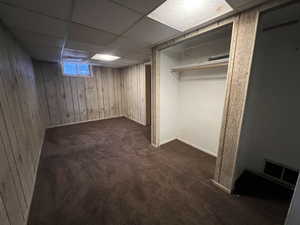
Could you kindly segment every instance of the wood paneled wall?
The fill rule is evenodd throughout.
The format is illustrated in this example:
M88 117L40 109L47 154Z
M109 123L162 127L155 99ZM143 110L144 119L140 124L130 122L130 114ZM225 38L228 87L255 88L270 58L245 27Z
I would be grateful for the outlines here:
M49 127L80 122L84 122L92 120L97 120L124 116L146 126L146 80L145 65L141 64L121 69L106 68L93 66L93 76L89 78L73 77L62 76L60 65L53 63L34 61L34 66L37 78L37 84L41 109L43 111L44 119L47 123Z
M146 108L146 73L144 64L139 64L137 65L128 67L121 70L122 78L122 94L123 110L124 116L141 124L146 125L147 121Z
M93 67L93 76L89 78L63 76L59 64L34 61L34 67L36 72L37 80L38 92L40 96L40 101L41 107L49 127L53 126L80 122L110 118L123 116L122 108L121 87L121 75L119 69Z
M43 141L45 126L42 113L39 106L34 73L32 63L30 57L19 47L17 43L7 31L0 25L0 224L9 225L21 225L26 223L32 197L41 148Z

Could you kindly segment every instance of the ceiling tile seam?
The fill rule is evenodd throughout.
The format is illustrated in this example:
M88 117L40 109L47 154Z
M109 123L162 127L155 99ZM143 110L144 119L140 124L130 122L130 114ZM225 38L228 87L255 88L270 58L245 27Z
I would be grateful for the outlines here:
M74 0L72 2L71 7L73 8L72 11L71 15L68 19L64 19L46 14L39 11L34 10L19 6L15 4L11 3L4 2L0 0L0 4L6 5L13 8L19 9L39 15L43 16L60 21L67 23L67 30L68 30L71 23L83 26L97 31L104 32L117 36L111 41L104 45L105 46L112 44L119 38L121 37L127 39L131 41L135 41L130 38L123 35L127 32L142 20L147 17L147 15L153 11L158 7L162 4L161 3L157 4L154 8L147 13L145 14L138 12L135 10L125 6L121 4L117 4L125 8L127 8L138 13L142 17L130 25L127 29L120 34L116 34L106 30L100 29L83 24L76 22L72 20L74 8L74 4L75 6ZM35 32L28 29L20 28L17 26L12 26L14 27L10 27L10 29L18 29L41 35L48 36L46 37L60 38L58 39L64 38L58 36L46 34L38 32ZM65 49L66 40L64 40L63 49L62 47L61 55L63 52L64 47ZM148 45L150 46L145 48L151 48L152 45ZM112 2L117 3L113 0L109 0ZM129 53L139 53L134 51L132 52Z
M140 19L135 22L130 26L125 31L119 35L119 37L123 37L124 38L129 39L128 37L124 35L126 33L141 21L145 18L149 18L146 16L158 8L162 3L157 4L152 10L151 10L146 14L143 15Z
M12 3L4 2L0 0L0 4L6 5L12 8L19 9L21 9L25 11L33 13L47 17L53 19L63 21L63 22L67 22L67 21L61 18L54 16L49 15L39 11L35 10L20 6L16 4Z
M68 20L53 16L34 10L23 7L21 7L15 4L11 3L4 2L0 0L0 4L3 4L13 8L21 9L29 12L44 16L53 19L64 22L68 24L72 23L75 24L83 26L97 31L104 32L117 36L111 41L103 46L107 46L113 44L117 39L121 37L133 41L128 37L124 35L127 32L142 20L147 17L147 15L153 11L161 5L161 3L158 4L151 10L146 14L138 13L142 16L140 18L132 24L124 31L120 34L116 34L105 30L93 27L83 24L73 21L72 19L75 6L74 0L72 2L71 7L73 7L72 15ZM34 32L32 31L27 29L19 28L15 26L11 28L14 29L20 29L25 30L30 32ZM45 34L37 32L36 32L34 33L38 33L42 35L47 35ZM150 47L155 45L153 45L149 45L149 49ZM124 5L120 4L119 5L123 7L123 6ZM110 1L116 3L112 0L110 0ZM158 21L152 20L156 22ZM153 20L150 18L149 18L149 19ZM51 37L51 35L48 36ZM57 37L59 36L54 36ZM61 38L63 37L58 37Z
M114 0L107 0L115 4L127 9L131 11L139 14L143 16L144 14L138 11L137 10L127 6Z
M21 7L15 4L3 2L0 0L0 4L6 5L12 8L21 9L25 11L33 13L39 15L47 17L51 19L57 20L63 22L68 23L72 22L72 23L86 27L90 29L96 30L97 31L104 32L117 36L121 35L119 34L113 33L113 32L102 29L97 28L93 27L80 23L73 21L72 18L68 20L53 16L43 13L39 11L34 10L23 7Z

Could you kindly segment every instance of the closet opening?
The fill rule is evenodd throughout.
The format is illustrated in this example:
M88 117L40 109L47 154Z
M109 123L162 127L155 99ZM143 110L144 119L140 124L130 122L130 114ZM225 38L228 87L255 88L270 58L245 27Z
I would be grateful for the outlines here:
M300 120L299 116L300 112L299 101L300 94L299 87L300 79L299 75L300 71L300 41L300 3L298 2L265 12L260 15L257 31L256 43L254 51L253 60L240 139L240 143L235 174L235 193L254 199L259 199L263 204L256 206L257 210L263 212L267 217L272 212L272 219L275 224L284 224L290 206L291 221L286 221L288 225L298 224L300 218L293 220L294 204L290 205L293 193L296 188L300 165L299 139L298 134ZM298 183L298 199L300 188ZM268 205L271 207L262 207Z
M232 23L204 33L162 50L159 53L159 72L160 76L159 99L159 144L165 146L176 142L178 147L193 150L201 151L203 155L202 169L208 174L209 180L213 177L219 146L220 134L223 118L223 111L225 104L227 80L227 73L229 61L229 54L231 45Z

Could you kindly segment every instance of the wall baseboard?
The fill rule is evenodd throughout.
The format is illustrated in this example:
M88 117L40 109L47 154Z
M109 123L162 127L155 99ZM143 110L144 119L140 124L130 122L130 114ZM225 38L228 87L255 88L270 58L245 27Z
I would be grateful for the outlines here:
M180 138L175 138L178 140L192 147L197 149L198 150L206 153L214 157L217 157L217 154L210 151L206 149L201 147L200 149L198 146L197 146L193 144L188 143L184 140Z
M183 143L192 147L198 150L208 154L216 158L217 156L217 154L213 153L210 151L203 148L199 148L198 146L191 144L187 143L187 142L180 138L176 137L177 138L172 138L162 142L157 146L155 146L153 147L158 147L162 145L166 144L172 141L177 140L183 142Z
M122 116L124 117L135 122L140 124L144 126L146 126L146 124L142 122L129 117L125 115Z
M73 125L86 123L91 122L100 121L110 119L117 118L121 118L123 117L128 118L123 115L119 115L117 116L109 117L98 119L87 120L75 122L60 124L55 125L51 125L47 126L47 129L61 127Z
M160 146L168 143L177 139L178 138L172 138L167 140L166 140L159 143L157 147L161 147Z
M229 189L219 183L213 179L211 179L211 181L216 187L225 192L228 194L232 194L232 190Z

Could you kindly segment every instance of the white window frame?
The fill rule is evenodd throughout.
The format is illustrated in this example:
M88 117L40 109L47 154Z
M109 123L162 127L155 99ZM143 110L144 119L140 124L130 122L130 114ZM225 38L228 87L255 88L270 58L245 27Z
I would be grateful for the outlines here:
M65 74L64 71L64 64L66 61L64 62L65 61L61 62L61 72L63 76L71 78L73 77L76 78L76 77L79 78L92 78L93 76L93 67L92 65L88 63L80 62L67 61L67 62L71 63L80 64L88 64L89 66L90 74L88 75L80 75L82 74L73 75Z

